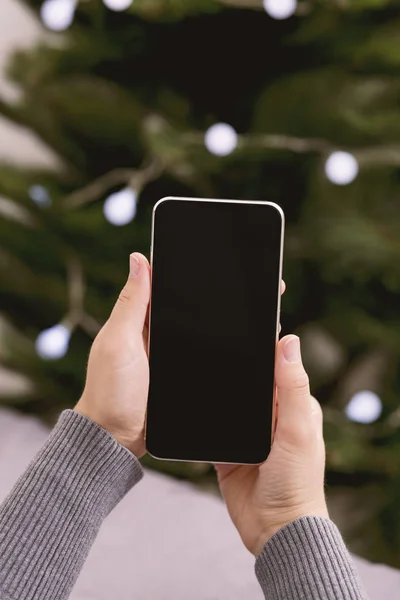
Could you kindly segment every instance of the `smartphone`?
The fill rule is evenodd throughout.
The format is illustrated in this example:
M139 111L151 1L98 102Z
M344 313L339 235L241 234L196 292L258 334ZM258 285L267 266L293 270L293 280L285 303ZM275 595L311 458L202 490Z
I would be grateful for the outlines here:
M170 460L244 464L260 464L267 458L271 445L275 401L274 364L279 322L284 226L284 214L279 206L270 202L167 197L156 203L153 212L151 258L152 290L149 323L149 347L150 381L146 425L146 444L148 452L155 458Z

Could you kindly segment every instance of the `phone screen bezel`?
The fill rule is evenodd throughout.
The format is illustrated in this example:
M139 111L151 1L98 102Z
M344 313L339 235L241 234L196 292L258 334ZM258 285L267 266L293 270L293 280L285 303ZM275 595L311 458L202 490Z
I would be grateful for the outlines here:
M217 199L167 196L157 201L153 208L152 216L150 256L151 278L151 290L153 290L153 272L155 225L157 209L161 204L170 201L195 202L232 203L237 204L260 205L267 205L274 209L280 214L281 221L279 260L279 281L277 293L276 335L278 342L281 305L281 294L280 283L282 279L285 219L283 209L277 204L269 201L235 200L223 199ZM162 456L158 456L147 449L147 451L152 458L159 460L177 462L209 463L230 464L258 465L265 461L269 452L263 461L255 463L224 462L198 458L181 458ZM271 421L271 436L270 440L272 445L275 430L276 414L276 388L274 384ZM151 343L151 310L152 294L151 292L149 307L148 338L147 352L150 361ZM146 409L144 436L146 442L148 427L148 413Z

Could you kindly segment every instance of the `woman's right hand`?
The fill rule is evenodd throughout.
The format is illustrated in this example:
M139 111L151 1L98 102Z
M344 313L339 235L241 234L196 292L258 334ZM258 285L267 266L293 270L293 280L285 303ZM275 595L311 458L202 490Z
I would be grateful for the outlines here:
M329 517L324 494L325 451L322 428L322 412L318 403L310 394L308 377L302 364L299 338L292 335L284 338L278 342L275 372L278 398L277 425L271 452L267 460L261 466L217 465L219 484L231 517L245 545L254 555L258 555L269 538L281 528L300 517L311 516ZM266 436L266 444L270 443Z

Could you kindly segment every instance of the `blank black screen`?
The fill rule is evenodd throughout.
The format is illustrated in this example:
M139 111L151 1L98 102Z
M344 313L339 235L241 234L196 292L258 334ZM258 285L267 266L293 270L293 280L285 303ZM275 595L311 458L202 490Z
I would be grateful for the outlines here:
M280 285L279 267L282 229L282 215L274 205L177 199L169 198L157 205L154 216L152 289L150 327L150 383L146 435L147 449L157 458L257 464L266 459L270 450L278 296Z

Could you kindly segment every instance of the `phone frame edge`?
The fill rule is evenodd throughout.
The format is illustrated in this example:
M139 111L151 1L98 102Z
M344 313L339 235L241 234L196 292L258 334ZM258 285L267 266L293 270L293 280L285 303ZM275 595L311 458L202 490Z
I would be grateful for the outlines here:
M152 214L150 257L150 264L151 288L149 307L148 342L147 348L148 358L150 361L150 343L151 321L152 280L153 274L153 258L154 238L155 218L156 210L160 204L164 203L170 200L204 202L266 205L273 207L281 215L281 239L279 265L279 275L276 326L276 339L278 344L279 336L279 329L281 306L281 286L283 266L284 237L285 229L285 215L282 208L278 204L268 201L263 201L219 199L215 199L191 197L184 197L166 196L157 201L153 207ZM216 463L208 460L192 459L162 458L151 453L146 447L147 453L153 458L157 460L171 462L187 462L211 464L220 464L248 466L256 466L264 463L243 463L221 462ZM271 436L270 445L272 445L275 432L276 406L276 386L274 381L272 414L271 421ZM147 422L147 405L144 427L144 439L146 444Z

